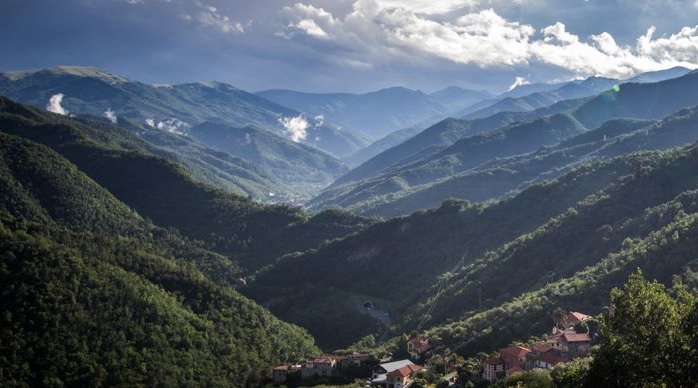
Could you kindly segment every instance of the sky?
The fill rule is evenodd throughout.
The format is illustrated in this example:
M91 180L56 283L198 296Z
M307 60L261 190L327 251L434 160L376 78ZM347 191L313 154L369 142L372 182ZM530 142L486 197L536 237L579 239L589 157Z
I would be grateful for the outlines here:
M698 67L698 0L357 0L1 0L0 5L0 71L35 69L63 65L92 66L147 83L172 83L219 80L249 91L281 88L313 92L366 92L395 85L432 92L451 85L499 93L516 84L563 81L591 76L627 78L637 74L677 66Z

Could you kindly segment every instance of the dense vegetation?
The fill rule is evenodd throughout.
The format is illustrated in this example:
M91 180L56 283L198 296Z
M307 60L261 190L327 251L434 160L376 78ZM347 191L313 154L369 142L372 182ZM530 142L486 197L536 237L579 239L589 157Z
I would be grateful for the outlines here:
M360 229L370 221L338 211L329 211L311 216L294 207L266 205L195 182L179 165L153 154L138 138L119 128L105 124L99 127L92 127L74 119L42 112L2 99L3 105L0 115L0 131L17 135L42 143L56 150L120 200L158 225L175 228L188 237L204 241L210 249L231 256L247 269L253 270L269 263L282 254L311 248L328 239L332 239Z
M526 386L543 388L554 387L619 387L623 386L644 387L692 387L698 383L695 370L698 365L698 356L696 352L698 327L698 299L695 293L695 276L685 279L676 280L670 289L660 282L644 280L642 270L636 270L623 286L612 290L608 308L601 317L601 339L593 356L557 365L552 371L540 369L523 373L517 373L497 382L494 387Z
M238 271L227 259L201 248L201 244L183 238L175 231L155 227L94 182L72 164L48 148L14 136L0 134L0 279L1 291L0 360L0 386L25 385L111 385L122 386L145 385L209 385L244 386L258 382L268 373L269 366L286 359L316 353L312 338L302 329L282 322L253 302L237 293L231 286Z

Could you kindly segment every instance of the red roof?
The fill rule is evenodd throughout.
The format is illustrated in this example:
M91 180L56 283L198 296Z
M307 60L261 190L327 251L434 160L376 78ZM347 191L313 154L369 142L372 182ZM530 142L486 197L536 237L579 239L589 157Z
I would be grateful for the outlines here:
M516 365L510 368L505 371L506 375L511 375L515 373L524 372L526 370Z
M565 359L560 355L555 352L547 352L538 357L538 360L545 362L550 365L555 365L559 363L565 362Z
M422 369L422 367L421 366L412 364L413 365L408 365L388 373L387 375L391 377L394 376L405 377L409 376L413 373L418 371Z
M533 350L534 350L541 353L545 353L553 349L550 346L546 344L535 344L532 346Z
M525 355L531 352L529 349L519 346L515 346L513 347L503 348L499 350L500 354L500 355L504 356L505 355L514 357L518 358L525 357Z
M591 318L591 316L578 312L569 312L566 318L570 325L571 324L575 324L575 323L587 320Z
M588 333L566 333L565 332L564 337L567 342L589 342L592 340L591 339Z

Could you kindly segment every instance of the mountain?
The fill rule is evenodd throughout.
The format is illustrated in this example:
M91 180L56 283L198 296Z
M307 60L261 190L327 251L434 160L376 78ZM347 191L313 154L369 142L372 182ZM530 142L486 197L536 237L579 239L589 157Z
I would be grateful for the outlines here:
M82 117L69 120L72 125L90 133L91 136L123 146L127 149L138 149L182 164L193 177L203 183L210 184L230 192L269 201L268 192L293 194L292 190L278 181L270 172L250 162L213 149L180 134L152 128L144 128L125 119L120 120L119 127L110 124L108 120L90 117ZM12 126L25 125L14 114L44 122L58 123L62 120L59 116L20 106L7 98L0 96L0 112L4 113L2 117L6 124Z
M3 284L0 298L3 323L0 327L0 349L2 353L0 383L4 386L27 385L112 385L116 386L149 385L218 385L242 387L260 383L270 367L287 359L317 354L318 350L307 332L297 327L280 321L260 306L239 294L230 284L234 279L216 279L216 274L232 277L238 272L226 258L202 249L198 243L184 239L174 231L156 227L145 220L63 157L49 148L16 136L0 133L0 280Z
M698 73L692 72L680 78L649 84L625 84L616 89L601 94L566 112L508 125L493 131L464 137L445 148L438 149L434 152L425 147L419 147L404 154L415 156L397 164L389 160L381 165L390 167L378 170L370 165L395 154L394 150L405 146L407 142L376 157L344 176L310 202L313 207L339 206L365 211L381 201L377 198L382 196L389 201L402 197L407 192L425 189L427 185L433 185L454 175L461 174L495 159L533 152L544 146L549 146L602 125L605 121L618 118L658 119L684 108L698 105L698 99L691 91L698 83ZM421 134L409 140L412 144ZM461 130L456 136L465 136ZM359 183L344 184L353 180ZM671 99L661 98L671 94ZM465 122L459 122L461 129Z
M663 152L646 152L626 154L616 158L583 165L558 178L529 187L510 199L486 204L473 205L463 201L448 200L438 208L388 220L311 252L285 257L257 275L246 293L285 319L301 324L316 336L321 347L346 346L347 332L358 338L371 333L382 339L418 330L459 355L468 356L549 332L550 313L557 307L574 311L601 312L611 288L620 285L640 265L650 277L669 282L697 268L693 252L698 237L697 176L698 148L692 146ZM373 308L390 317L389 328L364 325L363 301L372 301ZM314 311L323 311L322 320L311 320Z
M691 70L681 66L677 66L669 69L651 72L643 73L629 79L628 82L643 83L649 83L658 82L674 78L682 77L692 71Z
M607 122L597 129L579 135L550 147L544 147L532 153L503 159L496 159L472 170L454 176L433 185L426 185L424 189L415 188L401 197L392 196L388 199L373 198L370 213L386 217L407 214L420 209L437 206L448 198L459 198L477 202L500 198L512 195L529 186L543 180L554 178L584 163L606 159L641 150L661 150L693 143L698 139L698 108L683 110L660 121L618 119Z
M339 176L348 170L340 161L321 151L303 144L294 142L252 126L247 126L242 128L218 123L205 122L189 129L187 134L191 137L217 149L244 159L266 168L274 174L275 178L298 191L307 191L314 192L328 185ZM317 189L311 191L312 186Z
M600 77L590 77L584 80L572 81L560 85L555 89L544 92L537 92L517 97L507 96L493 104L481 109L474 111L463 116L466 119L474 119L488 117L501 112L526 112L550 106L560 101L577 99L594 96L604 91L610 90L613 86L619 84L618 80Z
M452 98L471 101L482 92L469 92L461 89L461 93L453 93L453 90L430 96L420 91L416 91L400 87L394 87L363 94L333 93L325 94L319 93L305 93L286 90L269 90L256 93L260 96L284 106L288 106L305 113L311 117L320 115L330 122L336 123L352 131L360 131L371 139L379 139L395 131L414 126L420 126L429 121L433 122L442 119L453 110L440 102L445 100L448 104L457 104L447 93L456 94Z
M306 136L303 141L337 156L347 155L366 145L367 141L347 131L341 131L329 124L312 126L300 113L229 85L217 82L168 85L150 85L134 81L93 68L73 67L58 67L49 69L33 71L9 72L0 74L0 93L20 102L27 103L43 109L48 104L51 97L62 94L59 105L71 113L104 116L108 110L117 118L128 118L147 127L154 127L182 133L191 126L207 121L219 121L236 126L254 125L271 131L281 136L292 137L280 120L297 118L295 131L305 131Z
M423 129L417 127L413 127L396 131L372 143L365 148L347 157L342 160L350 166L357 166L362 164L368 160L381 153L406 141L421 132Z
M311 216L296 208L266 205L196 182L180 165L149 152L134 136L121 128L107 125L97 128L82 123L76 119L44 112L3 99L4 107L0 116L0 131L22 137L48 146L60 153L122 202L160 226L176 228L186 237L203 241L209 249L231 257L246 270L253 271L270 263L277 257L286 253L310 249L324 241L351 233L368 225L372 221L335 211L325 212Z
M429 95L446 108L450 112L456 112L459 110L485 100L492 98L492 94L486 91L478 91L465 89L455 86L451 86L432 93Z

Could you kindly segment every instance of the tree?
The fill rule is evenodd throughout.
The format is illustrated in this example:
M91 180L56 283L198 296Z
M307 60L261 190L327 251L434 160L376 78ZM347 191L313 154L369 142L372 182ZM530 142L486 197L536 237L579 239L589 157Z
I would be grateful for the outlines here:
M676 298L672 296L663 285L656 281L645 281L642 272L639 270L631 275L626 285L621 289L613 289L611 293L611 308L608 316L601 321L603 340L592 364L586 386L694 386L698 381L691 374L695 365L695 351L691 346L691 340L696 334L693 330L692 318L696 308L696 298L683 289L676 290Z

